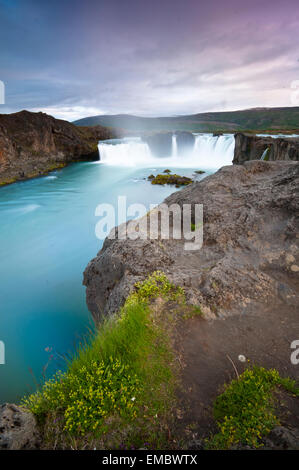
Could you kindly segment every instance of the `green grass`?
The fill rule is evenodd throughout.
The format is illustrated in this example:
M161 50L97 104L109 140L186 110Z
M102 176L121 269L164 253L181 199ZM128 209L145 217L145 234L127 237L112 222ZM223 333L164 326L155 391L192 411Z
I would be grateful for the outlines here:
M191 223L190 229L191 227L191 231L195 231L199 229L201 229L199 228L203 225L202 224L201 222L197 224Z
M280 387L294 395L299 396L299 390L291 379L281 377L276 369L267 370L261 367L254 366L247 369L241 374L238 380L234 380L228 385L226 385L224 392L217 398L214 404L214 415L220 431L208 441L208 448L213 449L228 449L236 445L248 445L254 448L260 447L262 437L268 434L273 427L279 423L279 418L276 416L274 392Z
M33 412L41 424L51 431L51 440L57 439L57 428L65 440L83 437L91 442L98 438L105 439L105 434L110 440L109 445L113 448L120 446L142 446L146 441L154 448L160 445L161 437L167 426L167 418L175 399L175 388L177 378L169 325L166 317L159 314L159 310L152 308L151 302L160 296L164 301L173 300L178 301L184 298L183 290L172 285L163 273L155 272L143 282L136 284L135 290L128 298L118 316L103 323L94 338L78 350L74 358L69 362L67 372L57 374L54 378L43 385L42 389L24 400L23 405Z
M5 181L0 182L0 186L3 186L11 184L17 181L15 178L10 178L12 179L3 180Z

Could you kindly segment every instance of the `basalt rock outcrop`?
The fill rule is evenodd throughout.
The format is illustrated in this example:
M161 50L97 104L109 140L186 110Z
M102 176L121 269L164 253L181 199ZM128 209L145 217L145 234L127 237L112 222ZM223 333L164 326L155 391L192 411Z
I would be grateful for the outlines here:
M278 138L266 137L241 133L237 133L235 136L235 146L233 164L242 164L247 161L252 160L259 160L264 157L268 161L284 160L287 161L299 161L299 138Z
M35 113L23 111L14 114L0 115L0 184L6 184L44 174L52 170L63 166L68 163L83 160L98 160L99 156L97 144L99 140L111 138L115 136L109 129L98 126L87 128L76 126L66 121L60 120L43 113Z
M163 270L174 284L184 286L188 302L199 306L207 318L216 318L258 310L262 314L264 306L280 305L287 310L289 305L299 307L298 288L299 257L298 253L299 175L299 164L291 161L251 161L244 164L224 167L216 173L173 194L164 201L169 205L175 203L181 207L185 204L203 204L203 247L195 251L185 251L185 240L138 239L134 240L106 239L102 249L86 268L84 275L88 307L96 320L119 309L136 283L155 270Z

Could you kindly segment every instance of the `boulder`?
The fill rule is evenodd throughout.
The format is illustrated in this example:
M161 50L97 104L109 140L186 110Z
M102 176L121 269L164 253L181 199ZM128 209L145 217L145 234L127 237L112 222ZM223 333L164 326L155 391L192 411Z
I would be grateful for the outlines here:
M299 450L299 429L291 429L284 426L276 426L271 431L268 436L264 440L264 444L268 449L277 450Z
M23 450L38 449L40 442L40 436L35 419L32 413L25 411L21 408L13 404L5 404L0 407L0 450Z

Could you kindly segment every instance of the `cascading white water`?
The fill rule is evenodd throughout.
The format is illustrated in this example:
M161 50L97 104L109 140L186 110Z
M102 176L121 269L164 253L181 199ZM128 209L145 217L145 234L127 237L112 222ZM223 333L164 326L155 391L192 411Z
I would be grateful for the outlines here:
M231 165L234 153L235 141L234 136L230 134L217 136L214 136L210 134L201 134L196 136L195 140L195 144L193 154L196 159L197 165L203 168L219 168L226 165Z
M147 143L143 142L140 138L132 138L116 139L99 143L100 163L117 166L166 167L209 169L216 169L232 163L235 143L234 136L230 134L215 136L211 134L195 134L195 142L192 150L181 153L178 148L176 134L172 135L172 156L165 158L158 158L153 155Z
M172 136L172 157L177 157L177 141L176 136L174 133Z
M264 151L261 157L261 160L265 160L266 156L268 152L268 146Z
M150 166L153 158L149 146L139 138L125 138L123 139L115 139L101 143L99 143L100 162L111 165L120 166L146 166L148 163Z

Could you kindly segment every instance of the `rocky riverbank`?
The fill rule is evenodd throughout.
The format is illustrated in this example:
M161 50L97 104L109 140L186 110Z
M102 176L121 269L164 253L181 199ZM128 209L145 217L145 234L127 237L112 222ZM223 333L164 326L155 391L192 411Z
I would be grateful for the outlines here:
M0 185L3 185L42 175L54 169L62 167L71 162L83 160L99 160L98 145L99 140L115 137L115 133L107 128L97 126L90 128L76 126L66 121L60 120L43 113L35 113L24 111L13 114L0 115Z
M224 167L216 173L175 193L164 201L167 205L203 204L204 220L204 246L198 251L184 251L184 240L106 240L102 249L86 268L84 275L88 307L97 321L118 311L137 282L142 280L150 273L158 269L162 270L173 283L184 288L188 303L198 308L202 315L185 320L178 333L176 352L184 366L182 376L183 389L180 393L180 407L178 411L177 432L179 436L193 436L190 449L201 449L205 447L204 439L217 432L213 411L215 401L224 384L239 376L251 364L278 371L281 375L299 381L299 370L290 360L292 342L298 337L299 285L298 219L299 207L299 164L295 162L280 161L272 162L254 160L240 165ZM299 449L298 397L286 395L280 391L276 405L280 426L276 426L261 444L267 449Z
M88 306L95 319L117 311L133 287L134 283L142 279L149 273L158 269L162 269L175 284L183 286L186 291L189 302L200 306L207 318L225 317L233 314L250 312L257 308L257 305L275 304L279 298L286 305L298 303L298 278L299 264L298 253L299 165L294 162L280 162L250 161L241 166L237 165L224 167L216 173L172 195L164 201L168 204L203 204L204 218L204 243L202 249L197 251L184 251L184 240L106 240L102 249L86 268L84 275Z
M176 411L178 416L175 431L183 443L183 448L198 449L204 446L204 438L216 432L213 416L213 404L225 382L229 382L248 366L247 359L260 366L278 370L282 377L290 377L298 381L298 371L290 360L290 344L297 336L297 319L299 304L298 212L299 206L298 184L299 180L299 166L297 162L277 161L250 161L240 165L228 166L174 194L164 201L168 204L204 204L204 244L199 251L185 251L184 240L112 240L106 239L103 248L87 267L84 274L88 306L97 322L104 316L110 316L118 311L133 290L136 282L146 279L150 273L159 270L164 271L170 281L185 291L187 304L195 305L196 316L183 318L178 329L176 353L183 368L182 378L183 388L179 394L180 406ZM34 448L46 445L32 415L13 405L4 405L0 411L0 448ZM298 398L280 393L279 416L281 427L274 427L264 443L266 448L298 448ZM184 310L185 306L163 304L165 316L172 308ZM161 308L159 301L153 308Z

